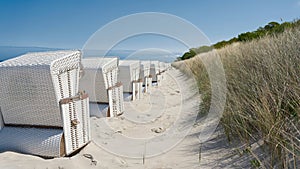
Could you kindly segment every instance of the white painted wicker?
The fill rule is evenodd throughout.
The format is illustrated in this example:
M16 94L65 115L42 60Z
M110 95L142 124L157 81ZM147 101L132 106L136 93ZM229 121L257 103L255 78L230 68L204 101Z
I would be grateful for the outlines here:
M142 99L143 97L143 91L142 93L143 89L143 81L139 81L135 82L135 83L137 91L136 94L137 99Z
M118 97L123 94L123 87L121 83L117 83L118 79L118 69L119 61L117 57L112 58L87 58L82 61L85 73L80 82L80 89L88 92L90 96L90 102L105 103L109 104L109 109L111 116L115 116L123 113L124 109L123 102L123 97ZM109 116L109 114L106 115Z
M56 157L61 154L62 154L61 149L61 142L63 135L63 131L60 129L33 128L11 127L4 127L1 131L0 151L13 151L28 154L32 154L32 152L38 152L37 155L48 157Z
M120 115L123 114L124 110L123 95L123 87L121 83L117 83L116 85L108 89L109 96L112 96L108 98L110 99L109 110L110 111L109 113L111 117L115 117Z
M150 76L151 74L152 80L153 82L157 82L157 74L159 74L159 69L160 71L159 66L159 61L151 61L150 72Z
M29 53L0 63L0 99L1 113L5 125L0 132L0 138L11 138L11 143L7 142L1 142L0 150L4 150L9 149L36 155L50 157L57 157L70 154L90 141L90 134L88 116L89 118L88 104L86 95L79 95L74 97L78 92L81 53L78 51L53 51L51 52L45 52ZM20 142L22 135L17 132L23 133L24 139L28 141L24 143ZM40 139L44 139L43 144L44 145L40 145ZM42 134L47 132L48 130L50 134ZM75 121L80 123L74 125ZM12 130L17 133L8 132ZM38 136L39 132L42 136ZM65 100L70 100L65 103ZM72 127L69 126L72 122ZM44 144L49 141L49 144Z
M64 133L65 145L65 150L67 155L71 154L72 153L80 148L89 142L91 137L90 132L89 116L90 116L89 112L89 108L88 104L89 100L87 96L81 95L80 95L70 98L66 98L66 100L70 100L65 103L61 103L62 117L64 126L63 129Z
M140 79L144 79L143 80L147 77L149 77L150 73L150 61L141 61L141 68L140 75ZM145 84L144 82L143 84Z
M150 61L141 61L141 65L140 80L141 78L143 80L143 84L141 85L145 86L145 90L143 92L147 93L148 92L149 84L148 86L150 75L150 65L151 65ZM141 96L142 98L142 95Z
M102 58L96 58L92 57L94 58L86 58L82 59L82 63L84 71L84 74L80 81L80 90L82 90L86 91L89 95L90 101L92 102L109 103L109 99L107 89L117 84L118 72L118 66L119 62L117 57L111 58L104 57Z
M146 82L145 87L145 93L149 93L150 90L152 86L152 77L148 77L146 78L145 79Z
M121 60L119 66L119 70L120 68L118 79L122 82L123 86L124 93L125 92L127 92L131 93L134 91L133 88L134 87L133 84L134 81L138 81L140 76L140 61L136 60Z
M116 115L120 115L123 114L125 109L124 106L124 102L123 97L124 99L123 92L123 85L118 87L117 87L116 91L117 90L116 100L118 101L116 109L117 109L116 113L118 114Z
M78 89L76 82L78 81L77 76L76 76L69 81L73 88L67 90L68 81L67 77L76 74L80 59L80 52L73 52L61 51L59 52L51 52L29 53L16 58L5 61L0 63L0 94L1 109L5 123L10 124L39 125L62 127L62 123L60 115L58 100L65 97L68 97L75 94ZM65 81L61 87L63 92L60 92L59 81ZM69 69L73 71L69 73L59 73ZM40 116L41 112L43 112L44 116Z

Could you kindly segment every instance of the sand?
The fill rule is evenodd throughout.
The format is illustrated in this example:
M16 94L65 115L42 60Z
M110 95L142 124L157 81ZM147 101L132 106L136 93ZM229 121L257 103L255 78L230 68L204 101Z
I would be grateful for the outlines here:
M200 97L195 86L193 79L187 77L177 70L172 69L165 74L163 82L160 86L154 86L150 89L150 93L144 94L143 99L130 102L125 102L125 112L122 116L113 118L101 118L91 117L91 121L92 141L77 154L71 157L49 159L45 159L30 155L26 155L13 152L5 152L0 154L0 169L13 169L17 168L28 169L72 169L76 168L80 169L97 168L101 169L130 168L138 169L143 168L156 169L187 168L191 169L196 168L216 168L220 167L235 168L240 164L233 163L239 157L234 154L229 149L222 131L216 131L211 139L202 145L200 154L200 144L198 136L205 124L195 124L198 112ZM86 153L93 157L93 161L85 156Z

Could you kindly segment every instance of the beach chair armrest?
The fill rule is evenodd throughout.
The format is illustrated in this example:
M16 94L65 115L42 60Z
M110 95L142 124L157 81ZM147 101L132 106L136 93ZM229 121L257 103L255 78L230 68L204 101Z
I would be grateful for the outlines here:
M69 98L64 98L60 100L60 105L67 104L81 100L83 100L87 98L88 98L88 94L81 92L79 92L76 96L68 97Z
M65 141L65 149L66 155L68 155L72 153L89 142L91 137L90 135L89 110L89 99L87 94L80 92L75 96L61 99L60 102L61 113L63 121L63 126Z

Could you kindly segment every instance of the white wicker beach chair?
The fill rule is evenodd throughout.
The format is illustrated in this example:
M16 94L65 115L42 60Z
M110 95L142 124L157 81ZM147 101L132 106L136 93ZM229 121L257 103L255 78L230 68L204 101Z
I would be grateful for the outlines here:
M140 61L136 60L121 60L119 66L119 74L118 78L121 82L123 85L123 92L132 94L132 96L131 100L134 100L139 99L139 93L142 93L142 80L138 77L140 77Z
M156 82L158 84L160 81L160 76L156 76L159 75L160 71L159 65L159 61L151 61L150 71L150 75L152 78L152 82Z
M72 154L88 143L90 139L88 98L86 94L78 92L81 53L78 51L54 51L50 52L45 52L29 53L0 63L0 97L1 117L0 121L2 121L0 133L0 152L9 151L14 151L27 154L32 154L45 157L59 157Z
M151 65L150 61L141 61L141 68L140 75L140 79L143 79L143 86L145 86L144 91L146 93L147 93L149 89L152 85L152 77L150 75L150 65Z
M100 104L107 105L108 109L104 106L99 106L104 109L99 111L105 111L106 116L116 116L120 115L124 112L123 97L123 85L120 83L118 83L118 70L119 60L117 57L107 58L109 57L99 58L92 57L90 58L86 58L82 60L83 67L84 71L84 74L80 82L80 90L85 90L89 94L89 98L90 102L94 102Z

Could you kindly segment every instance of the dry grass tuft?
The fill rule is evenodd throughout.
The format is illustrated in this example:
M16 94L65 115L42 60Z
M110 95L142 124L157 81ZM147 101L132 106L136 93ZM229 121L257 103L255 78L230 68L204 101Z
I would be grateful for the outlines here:
M198 81L199 90L203 97L203 112L208 111L211 97L210 84L209 78L200 58L210 57L215 52L221 57L226 75L227 87L227 96L226 105L221 122L229 140L239 140L245 143L262 140L268 151L264 158L258 160L263 162L267 168L298 168L300 164L300 27L288 30L281 34L274 35L270 35L261 39L244 43L237 43L215 51L200 55L188 60L173 64L178 67L184 63L192 72Z

